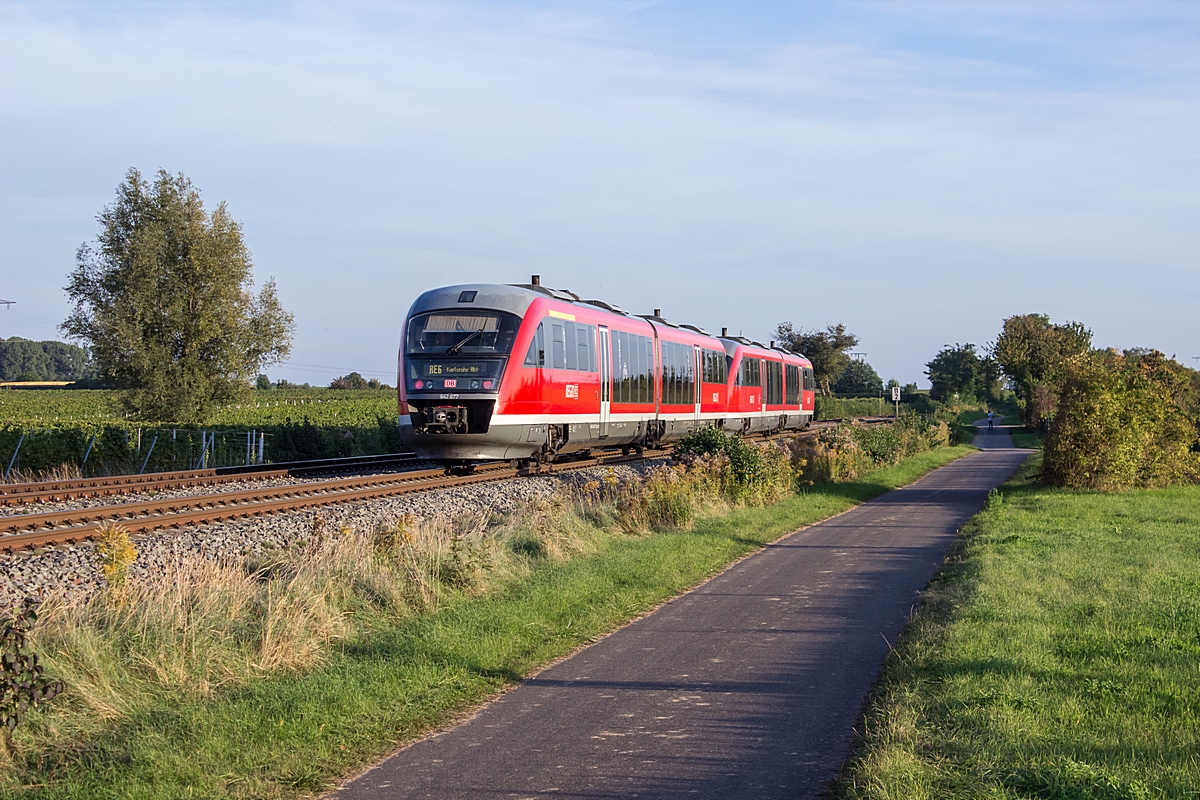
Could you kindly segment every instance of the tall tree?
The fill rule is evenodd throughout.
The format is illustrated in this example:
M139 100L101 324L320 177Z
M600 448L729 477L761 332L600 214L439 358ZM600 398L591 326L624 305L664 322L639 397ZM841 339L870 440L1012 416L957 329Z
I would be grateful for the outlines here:
M806 357L812 362L815 379L823 394L827 396L831 395L831 383L839 378L851 361L848 352L859 343L859 338L847 332L843 324L830 325L824 330L815 329L808 331L795 329L790 321L781 323L776 328L776 338L783 347Z
M932 387L930 395L934 400L942 400L956 395L995 400L1000 398L999 365L991 357L977 355L974 343L944 347L927 366L926 374L930 377Z
M1002 331L991 349L992 356L1008 378L1012 380L1023 406L1026 424L1037 424L1053 416L1063 365L1069 357L1089 353L1091 346L1091 331L1080 323L1053 324L1046 314L1016 315L1004 320Z
M184 422L201 422L215 404L228 402L241 394L264 366L282 361L289 354L294 318L279 304L273 278L254 294L250 255L242 240L242 226L230 216L224 202L207 214L198 191L186 177L160 170L152 186L133 168L117 190L117 199L97 216L101 227L95 246L81 245L66 291L76 307L60 328L70 336L88 343L99 370L123 386L122 400L128 409L146 418Z
M870 364L862 360L851 360L832 386L833 391L838 395L849 396L878 395L882 392L883 384L882 380Z

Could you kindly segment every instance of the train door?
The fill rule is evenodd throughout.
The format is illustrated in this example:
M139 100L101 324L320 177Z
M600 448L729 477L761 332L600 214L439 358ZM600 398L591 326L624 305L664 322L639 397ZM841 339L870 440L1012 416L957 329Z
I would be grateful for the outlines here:
M607 327L599 325L600 406L599 438L606 438L609 434L609 426L611 391L610 333Z
M759 394L760 408L762 412L766 413L768 383L769 381L767 371L767 363L765 359L759 359L760 368L759 372L760 376L760 390Z
M693 383L694 417L697 427L701 419L701 401L703 386L703 370L702 351L699 345L693 345L694 349L693 366Z

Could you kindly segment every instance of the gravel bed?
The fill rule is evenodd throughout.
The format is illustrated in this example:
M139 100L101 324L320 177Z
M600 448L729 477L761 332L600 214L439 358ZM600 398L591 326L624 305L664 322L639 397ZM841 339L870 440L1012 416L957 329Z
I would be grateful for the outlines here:
M293 545L310 537L316 513L324 517L326 530L337 530L343 526L366 531L381 523L390 523L403 514L415 514L419 519L485 512L508 513L536 499L548 499L567 484L576 484L606 475L610 469L620 478L634 477L649 468L651 461L567 472L559 475L534 476L337 505L246 520L152 533L133 537L139 554L129 571L131 581L164 571L167 565L195 559L226 560ZM87 544L44 549L33 553L0 554L0 609L14 607L24 596L63 592L68 599L83 599L99 590L103 583L94 546Z

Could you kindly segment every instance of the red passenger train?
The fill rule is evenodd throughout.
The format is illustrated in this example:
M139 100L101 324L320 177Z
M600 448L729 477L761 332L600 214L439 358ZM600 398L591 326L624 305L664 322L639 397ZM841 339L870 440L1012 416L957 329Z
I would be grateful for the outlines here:
M669 322L659 314L635 316L607 303L544 287L535 279L528 285L471 284L434 289L419 296L408 313L399 358L399 421L402 439L423 457L464 464L484 460L553 460L556 456L602 447L642 448L668 442L709 424L740 434L804 428L813 417L815 400L812 364L801 356L739 337L716 337L697 327Z

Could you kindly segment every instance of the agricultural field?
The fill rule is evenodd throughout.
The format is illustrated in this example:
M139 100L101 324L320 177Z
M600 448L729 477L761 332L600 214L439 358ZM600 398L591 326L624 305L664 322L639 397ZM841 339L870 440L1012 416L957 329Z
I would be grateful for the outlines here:
M373 424L379 415L396 416L396 394L394 390L279 389L252 392L245 402L221 407L208 425L216 428L266 426L307 419L315 425L348 425ZM118 409L115 392L107 390L0 391L0 426L28 429L126 424L127 416ZM141 422L143 426L169 427L172 420Z
M19 477L31 478L48 471L74 465L86 474L138 471L144 462L146 471L193 468L201 463L211 466L241 463L258 459L258 439L261 434L263 460L275 462L297 459L393 452L400 447L396 430L396 395L394 390L277 389L251 392L245 401L220 408L206 426L178 425L168 421L133 420L118 409L115 392L103 390L0 391L0 470L4 469L15 451L14 470ZM200 443L211 437L206 460Z

